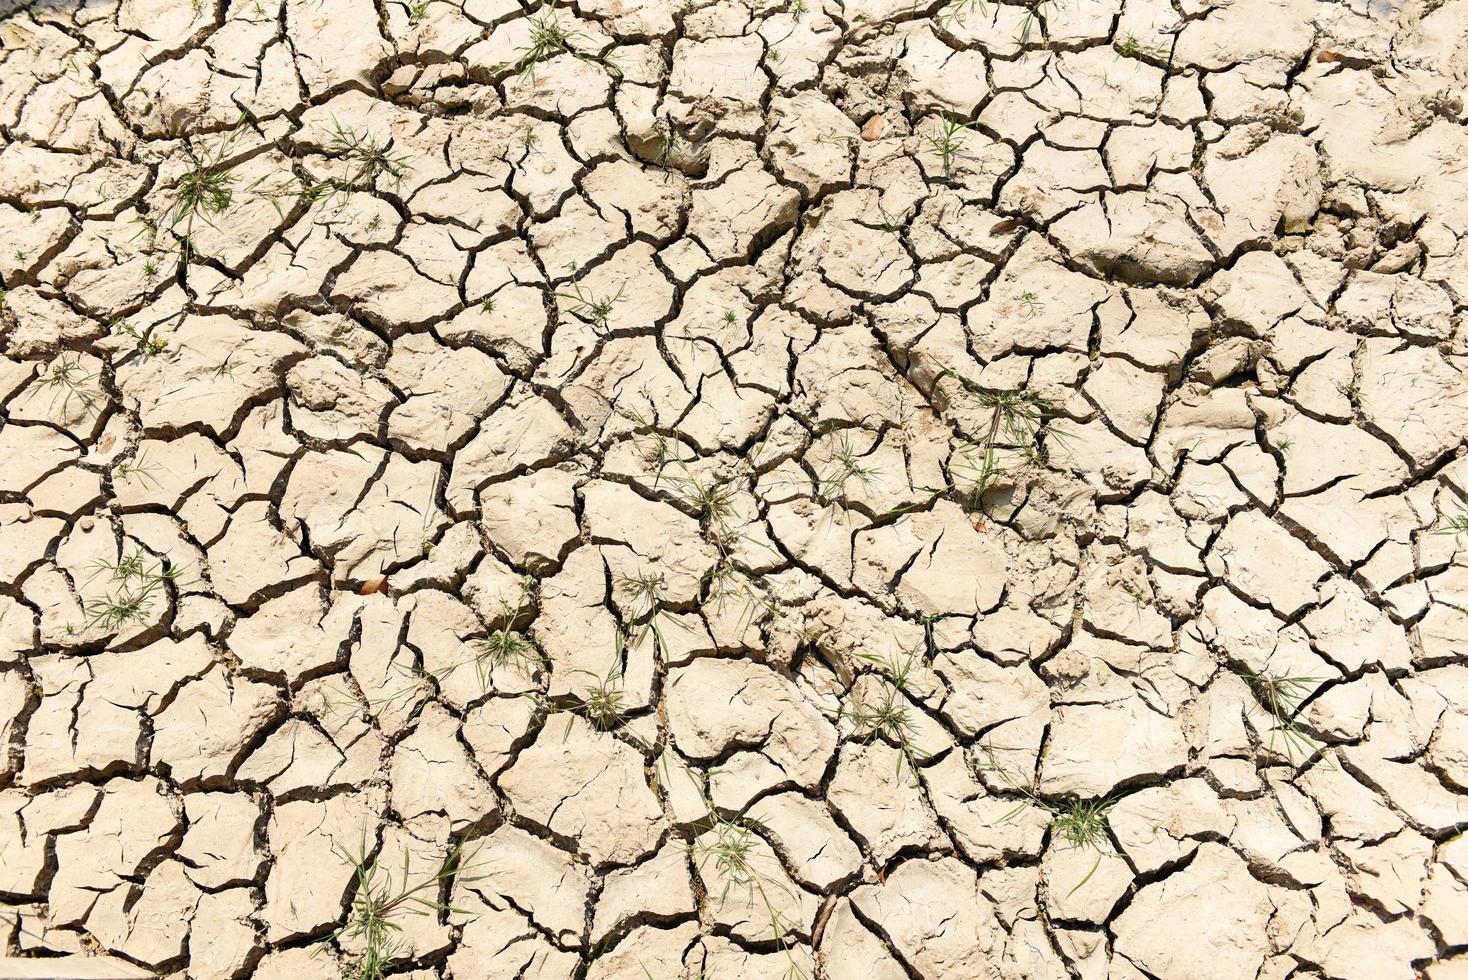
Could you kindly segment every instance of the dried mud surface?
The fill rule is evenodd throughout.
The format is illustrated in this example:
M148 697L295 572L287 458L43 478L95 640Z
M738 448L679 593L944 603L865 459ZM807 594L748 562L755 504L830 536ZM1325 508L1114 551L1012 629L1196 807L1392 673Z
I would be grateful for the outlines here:
M387 972L418 978L1359 978L1468 977L1468 529L1468 177L1468 3L1078 0L1040 4L599 0L525 10L509 0L38 1L0 24L0 900L12 955L107 954L170 977L308 978L371 974L371 949L353 927L364 886L411 891L436 907L388 912ZM466 868L431 881L459 846Z

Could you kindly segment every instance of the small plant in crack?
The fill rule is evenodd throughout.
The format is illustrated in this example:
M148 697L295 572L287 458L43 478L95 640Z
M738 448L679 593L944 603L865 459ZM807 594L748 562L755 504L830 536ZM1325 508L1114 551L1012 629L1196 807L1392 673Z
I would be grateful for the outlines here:
M159 485L155 475L158 469L157 464L148 459L146 449L142 449L133 457L116 460L110 468L114 482L119 481L136 480L142 484L155 487Z
M1144 45L1131 33L1117 43L1116 50L1123 57L1141 60L1153 60L1166 61L1169 53L1161 47Z
M879 204L879 209L881 216L881 221L875 226L881 231L900 239L910 226L916 211L915 206L904 210L901 215L894 216Z
M848 506L848 485L853 479L863 489L870 489L880 470L864 461L866 456L855 451L849 433L843 431L837 435L830 450L828 458L816 472L813 482L813 493L819 499L826 502L838 501L844 506Z
M1439 535L1452 535L1457 543L1461 543L1468 534L1468 496L1460 492L1456 494L1456 513L1443 515L1443 527L1434 532Z
M523 617L527 609L529 582L522 582L520 598L513 607L504 597L500 599L500 626L487 637L477 642L480 653L474 660L482 690L487 690L489 685L489 670L510 668L529 679L545 665L542 656L522 634L515 631L515 627Z
M100 560L94 564L94 574L88 582L105 573L107 584L101 596L83 601L84 620L83 631L96 626L111 633L130 623L144 623L151 617L153 605L169 584L177 581L183 569L151 555L140 546L122 556L115 562ZM68 625L67 633L74 634L78 631Z
M1096 859L1087 874L1067 892L1067 898L1087 883L1099 868L1103 857L1112 852L1108 818L1108 812L1115 803L1114 799L1087 800L1069 798L1061 802L1045 806L1051 815L1051 832L1057 835L1072 849L1096 851Z
M242 114L238 123L212 151L197 149L191 139L184 139L182 148L187 161L186 169L176 180L162 215L162 223L177 236L180 244L179 266L186 265L192 252L192 238L198 221L209 227L216 227L215 222L233 203L237 179L234 164L227 162L235 142L244 129L245 118Z
M797 21L801 20L808 12L808 8L806 0L794 0L789 11L791 17Z
M607 731L620 725L623 717L625 696L622 685L622 667L625 642L620 631L615 638L615 654L613 664L606 674L599 676L591 671L581 669L571 672L587 675L591 680L584 686L569 709L572 715L579 715L598 730ZM563 737L569 737L571 724L569 720Z
M866 651L856 654L859 659L877 669L878 674L862 676L881 677L877 682L880 692L876 697L868 699L853 689L849 706L843 706L843 710L852 722L858 742L880 737L891 740L899 749L895 776L901 778L904 759L913 771L915 779L917 765L931 754L915 745L916 725L909 703L908 680L913 669L921 660L916 652L881 657Z
M631 622L628 627L628 640L635 648L651 636L653 640L655 653L665 660L669 654L669 648L662 624L665 603L664 576L660 573L642 572L636 575L620 574L617 579L617 585L626 597L629 607L628 612ZM674 619L673 623L684 630L690 628L680 620Z
M1045 305L1033 291L1025 291L1018 298L1021 315L1026 319L1032 319L1044 312Z
M987 4L982 0L953 0L939 13L938 22L943 28L951 31L955 25L964 27L965 17L976 12L982 16L987 13Z
M599 296L583 288L580 281L572 282L572 289L570 293L560 292L556 294L557 298L566 300L569 306L568 311L578 316L599 332L607 331L610 317L616 306L624 297L625 283L619 287L615 294Z
M331 133L324 147L328 155L340 161L346 170L344 175L331 177L305 186L300 195L310 204L332 200L351 192L376 192L380 182L385 181L396 187L413 168L407 155L393 153L391 140L383 141L373 136L347 127L333 117Z
M964 469L971 473L970 497L974 508L980 508L983 497L995 479L1006 470L1000 461L1000 451L1007 446L1037 465L1045 463L1045 454L1039 440L1042 428L1057 414L1055 406L1044 398L1030 391L988 389L972 384L949 369L943 374L955 378L980 408L989 412L990 420L984 435L979 441L969 443L960 453ZM1052 438L1059 438L1052 430Z
M407 19L410 26L415 27L422 23L426 18L430 0L420 0L420 2L414 3L409 6L407 12Z
M787 957L788 965L784 975L789 980L804 980L808 975L795 957L791 936L796 927L776 905L779 893L789 893L786 884L766 874L757 866L759 836L747 821L725 817L705 799L707 806L706 828L692 844L694 861L701 877L707 877L710 867L722 884L717 902L723 905L736 888L743 890L763 908L776 945Z
M1025 4L1026 10L1021 20L1019 29L1016 36L1017 41L1022 45L1028 43L1030 34L1036 24L1040 22L1040 16L1044 7L1048 4L1057 3L1059 0L1028 0Z
M1035 807L1047 813L1052 836L1058 836L1069 849L1094 850L1097 858L1085 875L1066 892L1066 898L1074 894L1093 877L1105 857L1115 853L1109 827L1109 812L1116 802L1115 798L1086 799L1070 796L1051 801L1038 795L1033 784L1021 780L1009 767L999 760L993 746L985 741L977 747L982 759L970 762L975 774L995 773L1008 788L1024 797L1018 805L999 818L998 823L1009 822L1030 807Z
M665 170L677 166L681 161L681 153L682 139L669 119L664 118L656 121L654 125L655 140L654 161L657 166Z
M436 916L443 913L466 913L443 902L439 897L447 883L471 870L464 862L462 845L454 846L437 870L414 878L410 854L404 850L401 878L395 881L391 872L384 870L376 857L369 857L365 834L357 852L337 851L354 869L355 890L346 923L331 936L338 941L347 940L362 949L350 957L342 976L351 980L380 980L394 960L402 958L408 952L401 938L403 916Z
M145 358L160 353L166 349L166 341L153 336L154 328L150 327L140 330L125 317L112 321L109 327L109 332L112 336L126 338L132 341L136 351Z
M950 175L953 161L961 156L966 156L963 151L969 129L969 124L964 123L951 113L943 113L934 129L922 137L929 147L940 159L945 178Z
M1269 717L1272 724L1269 737L1269 748L1273 751L1279 741L1287 758L1293 764L1299 752L1306 760L1321 747L1303 731L1299 719L1300 707L1324 678L1286 675L1267 671L1257 672L1241 667L1236 672L1246 685L1257 704Z
M79 355L64 352L53 361L47 373L40 378L39 387L52 393L51 405L54 410L59 399L61 417L66 418L70 417L73 407L79 404L84 414L90 414L102 399L102 394L93 385L99 378L83 366Z
M562 53L578 54L571 47L572 42L584 36L579 30L569 29L561 22L559 13L552 4L546 4L537 15L530 17L528 22L530 35L528 45L520 48L521 55L512 66L513 73L534 82L536 77L536 67L538 63Z

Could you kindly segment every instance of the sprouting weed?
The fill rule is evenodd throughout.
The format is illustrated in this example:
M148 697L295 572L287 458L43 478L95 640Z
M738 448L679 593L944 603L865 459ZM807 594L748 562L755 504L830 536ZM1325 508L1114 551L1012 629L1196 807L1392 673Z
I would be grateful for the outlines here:
M1016 39L1022 46L1028 42L1031 31L1037 22L1041 9L1048 3L1056 2L1056 0L1028 0L1025 5L1027 9L1021 20L1020 26Z
M530 37L528 45L519 49L522 55L513 65L513 72L533 82L536 76L536 65L540 62L561 53L575 53L570 46L572 42L584 36L579 30L569 29L561 23L558 12L552 4L546 4L538 15L529 18Z
M882 737L894 742L899 749L896 775L900 779L904 760L915 770L918 763L931 754L914 744L916 726L912 709L907 702L909 675L921 659L916 652L880 657L869 652L860 652L856 657L878 669L877 682L880 692L876 697L868 700L853 690L849 706L843 706L843 710L851 720L858 740Z
M94 564L94 573L89 582L105 573L107 582L103 596L84 601L83 610L86 619L83 628L99 627L106 631L114 631L127 624L146 622L150 617L153 604L169 583L176 582L183 569L153 557L139 545L130 553L123 555L116 563L100 560ZM68 626L69 633L78 632Z
M1465 536L1468 536L1468 496L1457 492L1456 499L1457 512L1453 514L1444 514L1444 526L1434 533L1441 535L1452 535L1456 542L1461 543Z
M233 379L236 366L234 362L234 351L229 351L226 355L222 362L210 372L216 378L226 378Z
M1118 43L1116 49L1121 56L1136 59L1167 60L1168 52L1160 47L1144 45L1133 35L1129 34Z
M371 135L346 127L333 117L331 133L325 147L327 154L341 161L345 167L345 175L333 176L304 187L299 193L309 203L332 200L352 192L374 192L380 189L380 183L385 181L396 187L413 168L407 155L392 153L392 140L382 141Z
M524 617L528 607L530 582L526 580L522 582L519 598L513 606L504 597L500 599L500 627L478 642L481 655L474 659L482 689L488 689L488 668L511 668L528 678L544 665L541 655L522 634L514 631Z
M1286 756L1292 764L1298 751L1308 759L1320 746L1304 732L1299 720L1299 711L1304 700L1310 695L1324 678L1301 676L1288 676L1265 671L1257 672L1241 667L1237 672L1258 704L1270 718L1272 723L1269 748L1274 750L1276 737L1282 742Z
M213 220L227 210L232 203L236 178L233 166L225 163L242 126L238 126L212 151L199 151L190 140L183 141L183 150L189 165L175 183L169 203L163 214L165 224L175 230L183 224L182 238L191 237L195 220L199 219L212 226Z
M392 961L406 955L407 950L400 936L403 915L436 916L442 913L468 914L441 901L438 897L446 883L470 870L463 862L463 844L454 847L437 870L414 881L409 853L404 850L401 880L394 882L392 873L383 869L375 857L369 857L365 833L356 854L337 851L354 869L355 890L346 923L331 936L338 941L346 939L361 943L362 950L350 958L344 974L348 980L381 980Z
M969 126L950 113L943 113L935 129L923 136L924 141L939 156L945 177L950 174L952 162L962 154Z
M488 314L494 312L495 308L495 299L491 296L486 296L481 302L480 307L482 312Z
M144 275L149 278L156 276L158 272L158 266L155 260L151 256L145 260L143 268Z
M1071 849L1094 850L1097 854L1096 860L1085 876L1069 890L1067 897L1087 883L1098 869L1102 860L1111 850L1111 841L1109 833L1108 812L1115 803L1114 799L1086 800L1070 798L1050 808L1052 833L1059 835Z
M609 319L617 303L622 300L625 290L625 282L613 296L598 296L583 289L582 284L578 281L572 283L572 291L568 293L556 293L557 298L566 300L570 305L568 312L576 314L598 331L607 331Z
M1286 456L1290 455L1293 443L1291 439L1287 438L1280 438L1275 445L1280 454Z
M46 374L39 380L39 387L51 391L53 410L59 398L62 418L70 417L73 404L79 403L86 414L92 412L101 400L102 394L92 386L98 380L96 375L83 367L79 354L63 353L57 357Z
M707 827L691 847L700 876L707 876L711 866L722 886L718 900L722 905L737 886L762 906L768 919L770 930L777 946L787 957L786 980L803 980L807 975L795 957L790 938L795 926L777 906L775 899L779 893L788 893L788 885L764 873L756 864L758 836L746 822L724 817L710 804L706 819Z
M27 258L27 254L24 250L17 248L13 254L15 260L20 263L24 263Z
M1341 382L1336 385L1337 392L1347 399L1353 404L1359 404L1360 398L1360 390L1359 385L1354 382Z
M778 63L780 62L782 55L778 48L771 47L768 52L768 57L771 62Z
M978 507L994 479L1005 471L999 460L999 451L1006 446L1017 451L1034 463L1044 463L1044 455L1039 443L1039 435L1042 428L1056 413L1055 407L1047 400L1032 392L988 389L972 384L950 370L945 375L954 377L981 408L990 411L990 424L981 440L970 444L960 453L972 477L970 493L974 507Z
M988 8L983 0L952 0L941 12L938 19L940 25L948 30L952 30L955 25L962 26L966 23L964 19L970 13L977 12L982 16Z
M134 457L121 459L114 462L110 468L113 480L117 481L136 480L145 485L159 486L155 475L158 469L157 464L148 459L146 448L139 451Z
M420 0L420 2L414 3L408 7L407 16L408 22L410 26L416 26L422 22L426 17L430 0Z
M629 618L628 639L635 648L650 636L654 639L654 651L665 660L669 654L669 649L662 625L665 601L664 588L664 576L660 573L643 572L637 575L620 574L617 579L617 585L627 597ZM689 628L682 620L674 619L673 623L683 629Z
M590 671L582 669L571 672L586 674L591 679L576 696L578 700L568 708L572 715L579 715L599 730L607 731L616 727L621 723L624 706L621 665L623 661L625 642L619 630L615 639L615 653L613 663L605 675L599 676ZM568 737L571 729L571 723L569 717L564 737Z
M789 11L793 19L799 21L808 11L806 0L796 0L791 6Z
M1044 312L1045 305L1033 291L1027 291L1018 297L1022 316L1027 319L1031 319Z
M1096 860L1086 874L1065 894L1067 898L1085 885L1094 875L1104 857L1115 852L1110 833L1108 813L1117 801L1112 797L1088 800L1072 796L1051 800L1040 797L1033 785L1020 780L1012 770L999 760L991 744L984 742L977 746L983 761L971 760L971 767L980 779L984 773L995 773L1009 790L1019 793L1024 799L1015 807L998 819L1000 823L1008 822L1033 805L1049 814L1051 833L1060 837L1070 849L1095 850Z
M696 476L679 462L674 473L672 466L659 472L656 482L667 486L675 498L695 516L705 537L724 555L737 541L738 533L733 524L736 516L734 504L739 492L739 485L731 480L707 481Z
M893 216L883 207L879 204L879 210L881 214L881 220L876 226L879 230L899 238L907 231L916 212L916 207L905 209L901 215Z
M166 349L166 341L153 336L154 328L150 327L140 330L126 318L121 318L112 322L108 331L114 336L125 337L133 341L136 349L142 356L146 357L158 354Z
M669 119L658 119L654 126L656 138L655 162L660 167L666 169L677 164L680 158L680 137Z
M869 489L880 471L875 467L864 462L865 457L855 451L848 433L842 431L834 440L828 459L815 475L813 491L817 498L827 502L838 501L844 506L848 503L848 483L854 479L861 488Z

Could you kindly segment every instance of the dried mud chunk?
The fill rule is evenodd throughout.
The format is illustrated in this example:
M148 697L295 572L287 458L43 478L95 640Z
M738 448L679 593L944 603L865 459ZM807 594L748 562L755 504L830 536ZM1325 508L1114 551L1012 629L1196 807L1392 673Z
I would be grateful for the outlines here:
M698 239L716 261L751 261L756 250L793 225L798 213L799 195L795 190L783 187L755 161L722 178L716 185L694 188L688 224L688 232Z
M551 715L536 740L498 781L519 815L575 842L596 866L632 864L652 852L659 840L664 826L661 809L643 775L643 758L636 750L607 733L598 732L576 715Z
M229 676L221 667L184 686L170 705L155 718L150 760L154 766L166 766L174 779L185 785L200 781L206 782L230 775L246 747L252 744L254 737L283 711L281 693L274 686Z
M700 660L671 672L668 684L668 717L670 730L679 751L693 759L716 759L733 749L761 753L787 777L805 788L817 785L836 746L836 730L790 681L766 667L743 660Z
M946 840L931 810L925 802L913 771L913 759L900 749L891 747L879 740L867 744L849 743L841 749L839 763L827 793L831 805L855 831L872 861L881 867L906 848L932 848L940 846Z
M1257 943L1274 911L1268 887L1253 878L1243 861L1221 844L1203 843L1196 858L1184 869L1142 889L1115 923L1116 952L1155 975L1191 980L1230 978L1242 980L1255 977L1265 957L1264 944ZM1188 921L1187 938L1182 940L1156 927L1159 921Z
M1160 714L1138 696L1121 701L1092 705L1065 705L1057 708L1046 749L1041 786L1044 792L1095 798L1105 796L1121 783L1145 777L1156 778L1166 775L1188 762L1189 747L1176 719Z
M991 980L999 975L994 965L1002 931L989 902L981 895L978 875L953 857L932 861L916 858L903 862L882 884L865 886L854 893L852 901L863 917L883 930L909 969L927 977L963 976Z
M1215 259L1185 219L1182 206L1175 198L1138 191L1116 193L1102 192L1103 202L1088 204L1063 216L1052 225L1052 232L1073 258L1101 277L1113 276L1128 282L1143 284L1189 285L1213 267Z

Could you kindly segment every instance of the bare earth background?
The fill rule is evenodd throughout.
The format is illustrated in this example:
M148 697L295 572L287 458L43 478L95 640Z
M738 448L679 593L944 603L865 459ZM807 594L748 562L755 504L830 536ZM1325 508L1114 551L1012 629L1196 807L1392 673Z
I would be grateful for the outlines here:
M964 980L975 978L1468 978L1468 291L1468 2L1049 0L1030 6L963 0L599 0L523 9L510 0L39 0L0 19L0 931L10 955L106 954L169 977Z

